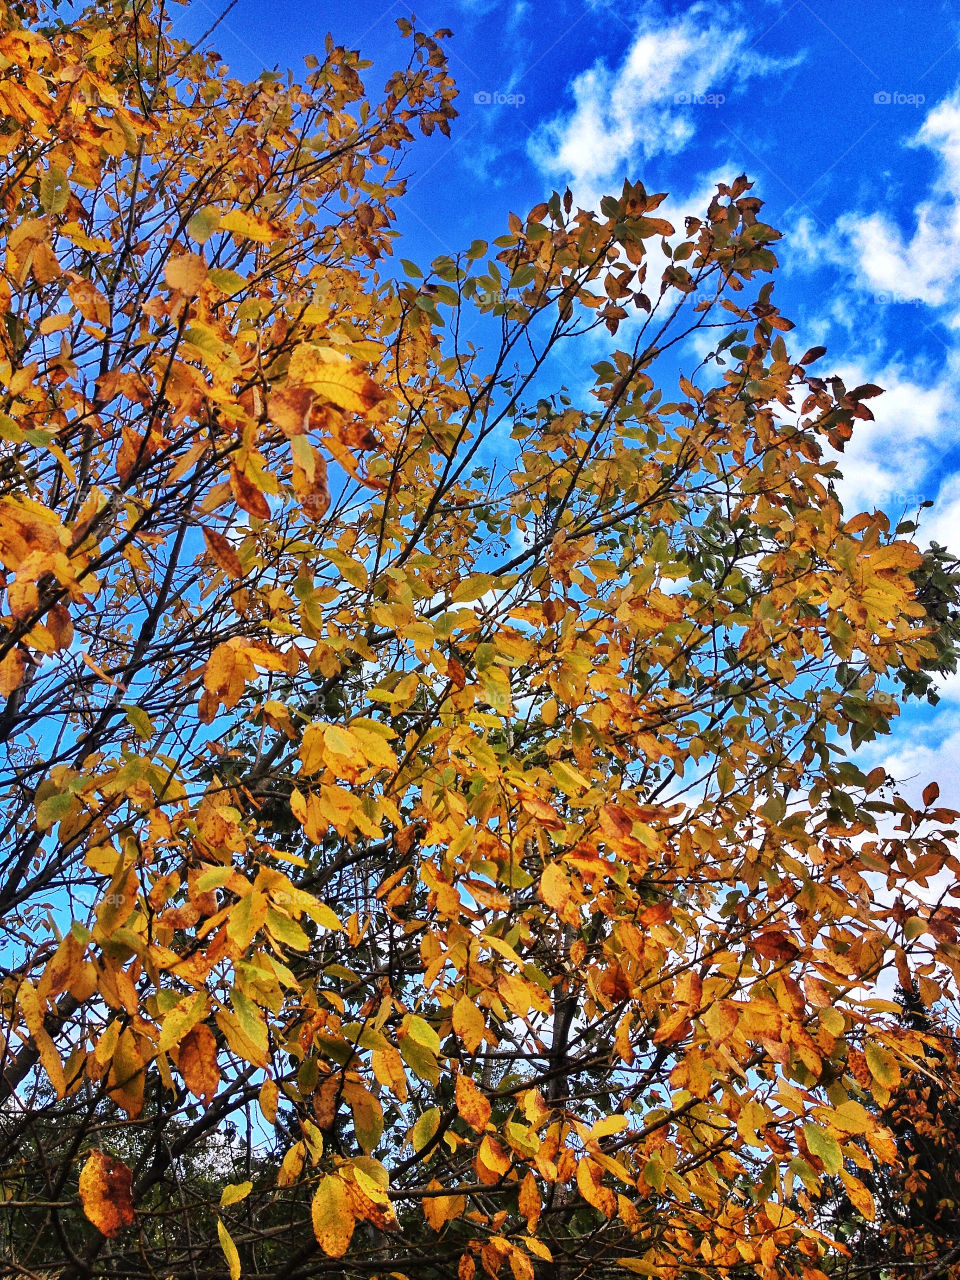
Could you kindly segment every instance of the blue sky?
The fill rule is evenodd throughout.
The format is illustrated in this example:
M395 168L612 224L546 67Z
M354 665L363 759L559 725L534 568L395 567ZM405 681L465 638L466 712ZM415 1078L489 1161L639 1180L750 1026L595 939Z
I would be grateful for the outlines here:
M422 262L504 233L509 210L523 214L553 190L571 186L578 204L588 207L629 178L670 194L664 216L701 212L716 181L746 172L766 206L765 219L784 231L775 301L796 324L795 351L823 342L830 352L819 368L840 374L849 385L877 382L887 394L871 402L877 423L861 423L842 460L842 495L849 514L879 506L897 517L926 498L936 501L917 536L960 548L960 18L960 4L833 0L752 0L748 3L615 3L611 0L428 0L414 8L421 29L451 28L450 67L461 90L451 137L417 141L408 162L409 190L399 209L400 255ZM265 67L302 71L304 55L321 53L326 32L375 63L364 75L374 93L407 53L394 22L412 10L398 1L238 0L213 41L235 74L250 79ZM913 795L933 776L939 779L945 800L960 807L960 681L947 680L937 709L908 708L893 735L863 754L867 764L885 763ZM194 0L174 12L177 34L198 35L218 12L207 0Z

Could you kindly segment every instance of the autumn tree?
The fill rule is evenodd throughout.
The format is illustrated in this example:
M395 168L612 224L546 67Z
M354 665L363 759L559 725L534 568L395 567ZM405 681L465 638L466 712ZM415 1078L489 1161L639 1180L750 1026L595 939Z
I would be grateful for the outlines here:
M557 192L494 241L401 273L390 256L402 153L416 130L447 132L455 110L441 41L402 22L412 60L371 97L359 55L329 43L305 77L234 81L213 50L174 39L162 4L106 0L69 15L26 1L0 5L3 239L0 458L3 1108L0 1112L3 1275L64 1277L554 1276L821 1276L834 1247L821 1212L830 1179L866 1219L897 1141L876 1105L899 1072L929 1070L930 1042L886 995L897 981L927 1008L956 1000L957 946L931 885L958 871L952 813L929 787L919 809L849 757L954 660L955 580L943 549L925 555L879 511L846 514L834 493L838 454L879 390L814 374L822 349L791 356L770 281L777 239L745 177L729 183L679 232L639 182L587 212Z
M956 1028L923 1004L915 990L898 992L902 1023L925 1038L928 1048L925 1062L909 1065L897 1063L886 1089L877 1090L871 1104L894 1137L900 1158L897 1165L872 1168L866 1176L877 1211L874 1220L864 1220L835 1180L827 1180L821 1206L830 1230L845 1246L830 1268L831 1275L847 1278L866 1275L896 1278L912 1276L954 1276L960 1272L960 1162L956 1159L960 1133L960 1058ZM940 911L933 914L932 927L956 941L957 919ZM852 1070L862 1078L869 1077L869 1066L854 1054Z

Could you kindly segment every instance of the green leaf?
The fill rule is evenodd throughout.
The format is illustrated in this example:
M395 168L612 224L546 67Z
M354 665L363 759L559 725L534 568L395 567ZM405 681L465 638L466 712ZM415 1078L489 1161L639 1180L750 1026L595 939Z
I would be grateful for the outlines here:
M56 215L64 211L69 199L70 189L66 175L62 169L57 166L51 166L44 174L40 181L40 203L45 212Z
M403 1025L409 1037L434 1053L439 1052L440 1044L439 1034L426 1021L414 1014L404 1019Z
M36 823L40 830L48 830L55 824L68 815L76 797L68 793L49 796L37 806Z
M368 1154L376 1148L383 1134L384 1121L382 1108L377 1098L368 1091L352 1099L352 1110L355 1134L362 1149Z
M267 1049L268 1040L266 1023L260 1010L238 987L234 986L231 993L233 1008L240 1028L253 1045L265 1054Z
M843 1156L841 1147L836 1138L818 1125L808 1122L804 1127L804 1135L810 1152L820 1158L826 1171L832 1175L837 1174L843 1165Z
M266 926L270 934L276 941L299 951L308 951L310 944L308 937L294 921L273 908L268 907L266 914Z
M128 721L133 727L140 738L145 741L149 739L155 731L154 726L147 713L139 705L125 704L122 708Z
M431 1051L407 1035L398 1039L398 1046L402 1059L419 1078L434 1086L439 1083L439 1065L436 1057Z
M199 243L205 243L218 228L220 220L220 215L218 210L210 205L194 213L187 224L188 234Z
M26 437L25 432L10 418L5 414L0 414L0 439L8 441L12 443L22 443Z
M485 573L478 573L471 576L458 584L451 597L452 603L464 603L474 601L481 598L492 587L496 576Z
M439 1128L440 1112L435 1106L423 1113L416 1122L411 1132L411 1137L415 1151L422 1151L433 1138Z
M203 873L196 882L197 891L203 893L221 887L229 881L234 873L234 867L216 867Z
M867 1041L865 1048L865 1055L868 1067L873 1077L882 1087L890 1089L897 1087L901 1078L899 1065L895 1056L889 1051L873 1041Z
M569 795L576 795L589 788L589 783L576 769L562 761L557 761L550 765L551 772L563 791Z
M248 282L246 278L234 271L221 268L213 268L208 271L208 277L218 290L227 295L233 295L239 292L247 286Z

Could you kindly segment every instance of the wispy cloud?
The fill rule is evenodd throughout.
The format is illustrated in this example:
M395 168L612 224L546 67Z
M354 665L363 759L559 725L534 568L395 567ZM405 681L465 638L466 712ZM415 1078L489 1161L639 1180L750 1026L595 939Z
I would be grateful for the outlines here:
M907 368L893 362L885 367L873 362L868 369L861 364L831 362L830 372L838 372L848 389L869 381L884 387L885 394L868 402L876 421L857 421L839 463L844 479L837 487L847 511L883 509L895 518L906 511L912 514L922 501L938 499L937 469L943 453L945 430L953 424L954 409L960 389L960 361L954 358L935 369ZM925 534L932 521L929 517L922 526ZM935 515L939 516L940 500Z
M675 154L692 142L701 114L741 91L750 77L769 74L796 63L802 54L787 62L762 55L755 49L758 33L739 20L737 8L710 3L697 3L679 15L666 15L654 9L642 18L620 64L612 69L603 58L577 76L569 86L575 105L572 111L563 111L541 126L529 143L529 155L544 174L567 177L575 191L593 194L602 186L619 183L642 162L660 153Z
M956 91L930 109L922 126L907 144L932 150L938 162L938 173L926 196L915 205L906 235L887 211L850 212L838 218L831 256L837 264L852 267L857 285L891 301L914 301L936 307L949 306L952 325L960 325L960 303L957 296L957 285L960 280L960 91ZM803 251L802 231L796 247Z

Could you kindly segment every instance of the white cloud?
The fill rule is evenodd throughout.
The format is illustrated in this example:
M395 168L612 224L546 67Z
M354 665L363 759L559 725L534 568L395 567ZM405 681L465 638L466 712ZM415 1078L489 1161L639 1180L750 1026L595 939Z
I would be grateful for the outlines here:
M960 394L960 370L957 359L953 359L929 378L894 363L883 369L874 364L867 372L861 364L830 365L830 372L838 372L848 390L868 382L884 387L885 393L866 402L876 418L875 422L855 421L853 434L838 462L844 478L836 487L848 512L881 508L896 518L905 508L911 515L924 499L939 500L933 472L943 452L944 439L955 430L956 408ZM928 515L922 531L926 537L934 522Z
M660 153L676 154L688 144L714 105L695 103L695 98L728 97L738 92L751 76L766 74L794 64L762 56L750 47L756 35L730 18L731 9L711 2L695 4L679 16L667 16L654 12L644 15L619 67L612 69L602 59L576 77L570 87L576 104L573 111L556 116L532 138L529 149L532 159L544 173L567 177L582 204L602 188L621 185L624 175L634 176L640 162ZM686 94L687 102L676 100Z
M841 241L831 256L837 263L849 263L849 249L853 252L858 283L875 293L902 300L917 300L932 306L956 304L956 286L960 276L960 91L956 91L933 108L908 145L929 148L938 158L939 171L927 197L913 208L913 229L906 237L893 219L883 212L853 213L842 216L835 225ZM796 246L802 249L802 232ZM960 322L960 310L953 321Z
M929 782L934 781L939 785L942 804L948 807L960 808L960 715L955 711L943 710L926 725L911 725L911 741L898 741L892 750L885 754L875 750L871 755L900 784L898 790L913 803L919 803L922 791ZM900 738L905 739L907 735L901 732Z
M937 494L934 508L922 525L922 530L925 541L933 540L945 546L955 553L960 555L960 474L954 474L946 479Z

